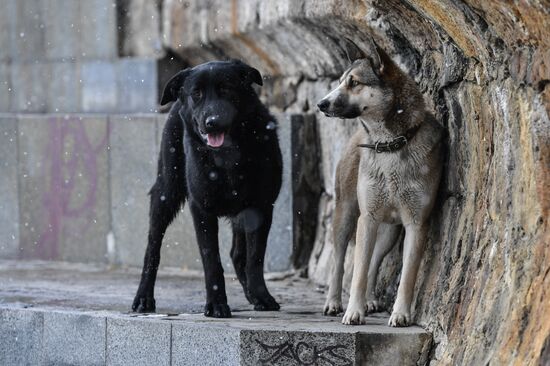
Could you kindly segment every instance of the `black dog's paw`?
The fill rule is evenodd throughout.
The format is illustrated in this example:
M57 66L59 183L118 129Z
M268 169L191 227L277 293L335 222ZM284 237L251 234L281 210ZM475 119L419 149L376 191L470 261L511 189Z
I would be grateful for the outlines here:
M229 306L226 304L210 303L206 303L204 311L204 315L208 317L221 318L230 318L231 316L231 312Z
M254 310L259 311L277 311L280 309L280 305L278 303L272 296L268 294L268 295L262 297L254 298L256 299L252 302L254 305Z
M156 308L155 298L151 297L145 297L138 295L136 295L132 305L132 309L134 312L143 313L155 312Z

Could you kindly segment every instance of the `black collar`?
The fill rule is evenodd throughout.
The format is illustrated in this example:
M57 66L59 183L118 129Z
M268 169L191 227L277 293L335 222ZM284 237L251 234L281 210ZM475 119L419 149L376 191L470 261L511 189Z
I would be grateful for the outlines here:
M374 144L359 144L356 146L372 149L377 153L390 152L394 152L399 150L405 146L415 135L420 128L420 124L408 130L402 135L397 137L390 141L386 142L377 142ZM368 132L366 127L361 120L361 122L368 134Z

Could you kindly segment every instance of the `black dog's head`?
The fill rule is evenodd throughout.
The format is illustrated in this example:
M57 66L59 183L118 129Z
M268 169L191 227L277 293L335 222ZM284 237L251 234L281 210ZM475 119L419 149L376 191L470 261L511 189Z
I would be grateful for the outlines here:
M162 105L179 99L181 107L178 112L184 121L191 124L192 129L209 147L216 148L227 146L231 142L226 137L230 132L237 115L247 107L248 101L256 96L251 83L262 85L262 78L259 71L240 61L233 60L231 61L215 61L202 64L195 67L182 70L169 81L165 87L161 101Z

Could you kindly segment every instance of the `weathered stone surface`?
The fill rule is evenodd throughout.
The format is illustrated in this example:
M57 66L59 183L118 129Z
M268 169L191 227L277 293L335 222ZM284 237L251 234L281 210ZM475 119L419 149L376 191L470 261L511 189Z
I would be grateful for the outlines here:
M156 178L156 164L157 160L155 116L136 116L132 117L121 115L110 117L110 176L112 229L114 233L117 263L136 266L141 266L147 243L149 206L149 198L148 193Z
M58 259L78 261L105 261L106 236L109 228L108 206L109 208L107 142L108 134L106 117L58 116L43 117L36 116L19 116L18 121L18 159L20 219L20 245L23 256L27 258Z
M44 59L46 46L45 38L45 34L43 30L44 22L44 10L41 4L42 0L26 0L22 1L9 0L2 4L7 16L9 30L8 35L11 44L9 48L12 60L19 62L31 62Z
M51 77L47 84L47 111L58 113L80 111L81 105L81 83L80 78L81 64L76 62L54 62L47 65L48 69L48 73Z
M42 363L43 331L44 318L42 312L28 310L0 309L0 350L0 364L5 365L37 365Z
M80 52L79 57L89 59L113 59L117 54L116 8L116 4L114 0L90 0L79 2L80 12L80 22L78 30L80 34Z
M117 83L116 64L109 61L92 61L82 63L81 70L81 107L83 112L113 112L117 110L117 106L119 102L117 98Z
M10 65L7 63L0 63L0 113L6 112L10 111L10 108L12 89L10 77Z
M149 319L145 320L139 319L107 318L107 328L106 365L153 365L166 366L170 365L171 353L171 324L164 321L153 321Z
M435 332L435 350L431 361L435 364L461 363L546 364L550 327L548 299L550 251L547 219L550 208L548 192L549 117L550 103L548 84L549 15L546 4L530 1L515 3L469 0L464 2L419 0L404 2L393 0L387 1L345 2L340 0L263 2L252 0L245 3L220 1L206 3L197 0L185 2L166 1L163 10L164 44L192 64L227 56L241 58L259 68L262 73L283 78L305 76L298 84L286 83L291 88L284 99L276 92L264 92L265 99L294 111L314 110L316 101L334 85L333 81L347 65L340 41L346 36L361 45L370 33L417 81L430 108L448 131L448 155L439 200L434 213L425 257L420 269L414 306L417 321ZM310 276L321 283L326 281L329 263L334 169L349 135L358 127L354 122L328 119L318 114L323 185L325 190L320 203L317 241L310 264ZM400 251L398 247L386 261L377 287L381 295L391 305L400 265Z
M122 55L127 56L157 56L163 52L160 30L161 28L161 19L159 11L161 7L162 0L123 0L117 2L117 9L119 33L119 43Z
M10 111L16 112L35 113L46 112L47 90L46 85L48 80L44 76L48 73L47 64L35 63L14 63L10 65L10 73L11 87L13 90L11 93L11 106Z
M45 55L48 60L70 60L79 57L80 49L80 19L79 4L83 2L59 0L48 0L40 2L44 16L42 30L44 34L45 50Z
M156 60L143 58L125 58L117 61L116 70L118 89L118 101L117 112L155 112L157 104L157 75Z
M56 312L50 311L43 314L44 319L43 332L43 360L46 365L105 365L106 321L104 317L88 315L83 313L63 312Z
M2 174L0 174L0 206L0 247L0 258L17 258L19 253L19 208L18 195L17 172L17 122L15 116L4 116L0 115L0 156L2 156L0 163Z

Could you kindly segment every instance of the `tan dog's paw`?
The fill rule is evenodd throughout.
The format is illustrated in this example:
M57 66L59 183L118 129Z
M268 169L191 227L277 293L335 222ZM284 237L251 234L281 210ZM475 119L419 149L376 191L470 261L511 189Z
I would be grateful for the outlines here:
M323 311L324 315L336 316L340 313L343 312L343 309L341 301L336 299L327 299L327 300L324 306L324 310Z
M377 300L367 300L366 304L365 309L366 314L370 313L379 312L383 311L384 309L383 303L381 301Z
M391 315L389 320L388 325L394 327L405 327L410 325L410 313L406 312L393 311Z
M365 319L364 312L361 308L357 307L348 307L344 316L342 320L342 323L346 325L358 325L365 324Z

